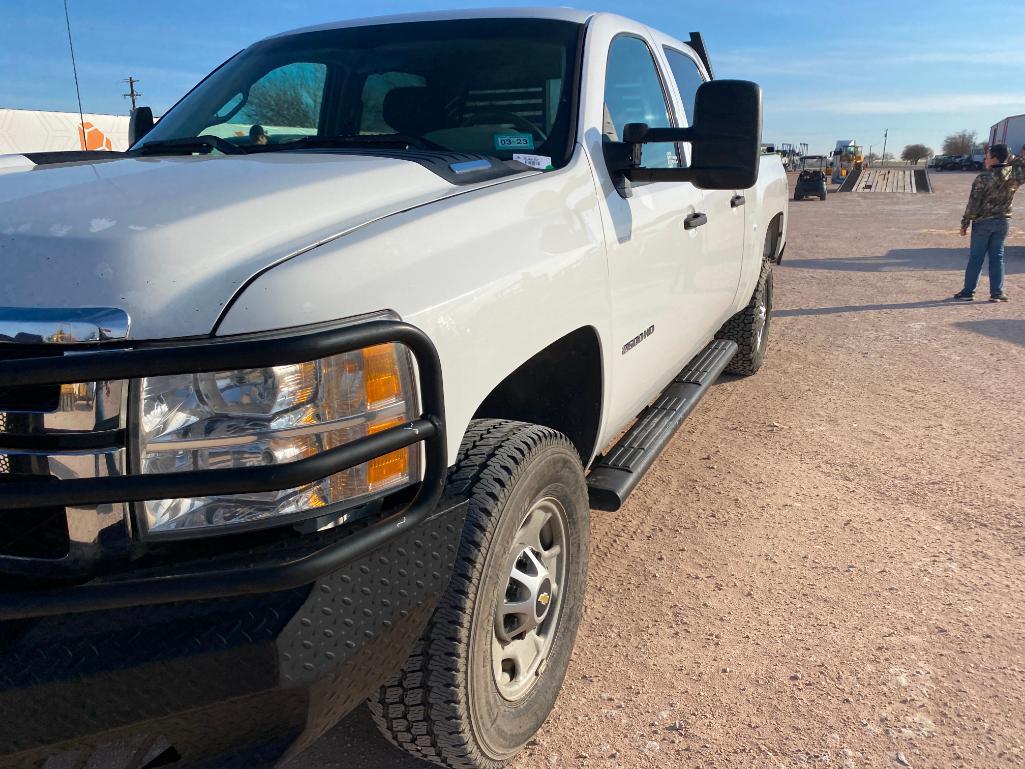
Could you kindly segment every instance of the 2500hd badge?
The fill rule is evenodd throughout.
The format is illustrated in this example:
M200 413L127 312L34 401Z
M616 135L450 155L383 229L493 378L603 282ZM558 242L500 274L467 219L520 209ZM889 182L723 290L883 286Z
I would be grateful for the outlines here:
M653 334L656 326L652 325L646 329L635 337L623 345L621 354L624 355L643 341L652 334Z

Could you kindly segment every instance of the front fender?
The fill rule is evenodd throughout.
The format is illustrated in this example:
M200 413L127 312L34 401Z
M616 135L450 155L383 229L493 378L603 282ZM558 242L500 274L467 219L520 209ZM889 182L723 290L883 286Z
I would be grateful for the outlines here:
M454 457L473 413L500 381L545 347L581 326L593 326L603 340L609 338L608 272L601 223L589 167L578 153L568 166L557 171L511 179L389 216L279 265L258 277L236 300L216 330L219 335L247 333L329 321L388 308L429 335L441 356L446 400L449 457Z

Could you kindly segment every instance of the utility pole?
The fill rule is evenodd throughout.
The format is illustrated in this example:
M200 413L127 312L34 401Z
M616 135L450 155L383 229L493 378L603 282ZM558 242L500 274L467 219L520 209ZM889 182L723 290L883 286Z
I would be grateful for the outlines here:
M143 95L135 90L135 85L140 82L130 75L128 78L121 81L127 83L129 86L129 93L123 94L123 98L130 98L133 112L135 111L137 104L137 99Z
M886 155L886 147L888 135L888 129L884 129L884 142L882 154L882 159L885 163Z

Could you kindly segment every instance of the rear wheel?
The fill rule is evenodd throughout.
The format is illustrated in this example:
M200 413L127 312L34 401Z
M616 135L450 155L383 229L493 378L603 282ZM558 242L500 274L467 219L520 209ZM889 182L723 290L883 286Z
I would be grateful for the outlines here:
M764 260L757 285L747 306L727 321L714 338L731 340L738 344L739 350L724 371L730 373L748 376L758 372L763 362L767 343L773 300L773 279L772 264Z
M539 729L554 705L567 668L582 610L589 548L589 506L582 465L573 444L562 434L545 427L501 420L479 420L469 428L449 483L449 492L467 497L469 507L453 578L426 631L401 672L385 684L369 702L371 713L386 739L413 755L453 769L496 769L506 764Z

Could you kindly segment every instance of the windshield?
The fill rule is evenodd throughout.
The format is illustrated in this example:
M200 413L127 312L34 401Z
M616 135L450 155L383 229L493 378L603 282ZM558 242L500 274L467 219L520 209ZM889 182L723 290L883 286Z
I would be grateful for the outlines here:
M491 155L508 160L518 153L547 157L556 168L569 160L575 130L573 108L581 25L570 22L536 19L476 19L393 24L305 32L262 41L241 52L208 77L162 118L135 148L158 141L213 136L252 152L310 146L310 137L330 137L368 143L391 136L412 146Z

